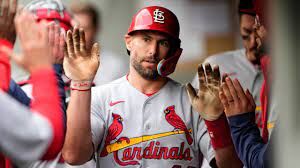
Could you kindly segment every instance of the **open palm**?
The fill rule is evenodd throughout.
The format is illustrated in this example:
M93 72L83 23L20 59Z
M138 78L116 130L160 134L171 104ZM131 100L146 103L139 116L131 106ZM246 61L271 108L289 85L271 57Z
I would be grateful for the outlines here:
M205 70L202 65L201 63L198 67L199 89L197 93L194 88L189 84L187 85L187 89L190 101L194 109L200 113L201 117L205 119L210 121L218 119L219 117L223 112L223 107L220 100L218 95L219 95L221 79L220 74L219 67L215 66L213 70L209 63L205 65Z
M98 43L95 43L92 48L90 52L88 52L86 48L85 35L83 29L74 28L73 33L72 31L68 31L66 40L67 46L65 50L65 56L63 64L65 75L69 78L76 81L92 81L96 73L100 63L99 62L99 52L100 48Z

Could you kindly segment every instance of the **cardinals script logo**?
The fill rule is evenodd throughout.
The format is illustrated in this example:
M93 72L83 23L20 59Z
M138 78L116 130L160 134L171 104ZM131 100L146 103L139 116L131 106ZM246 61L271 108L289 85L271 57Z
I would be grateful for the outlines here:
M118 114L112 113L113 120L110 126L109 126L107 135L104 142L105 144L103 149L100 154L100 157L105 157L111 153L113 153L114 161L121 166L136 165L140 165L139 161L143 159L168 160L181 160L190 161L193 159L191 155L191 150L188 146L192 144L193 140L190 134L193 131L190 129L188 130L185 124L181 118L175 113L175 105L167 107L164 111L165 118L168 123L174 127L174 130L166 132L150 135L143 135L139 137L135 137L129 138L128 137L120 136L123 130L123 118ZM171 147L166 147L160 144L162 143L156 139L158 139L174 135L178 135L182 134L185 136L189 145L182 141L179 146ZM149 142L147 146L143 148L144 147L133 146L143 142ZM123 149L124 149L122 153L119 158L118 152Z

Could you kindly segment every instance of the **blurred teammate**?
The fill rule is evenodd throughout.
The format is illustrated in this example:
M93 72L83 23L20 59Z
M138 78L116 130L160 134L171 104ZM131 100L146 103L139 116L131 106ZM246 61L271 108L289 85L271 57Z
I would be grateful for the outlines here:
M79 3L76 1L71 4L71 11L73 15L75 21L79 23L80 27L84 28L86 43L87 51L91 50L93 43L95 43L97 39L98 33L101 33L102 28L102 24L101 13L93 4L87 2L83 2ZM101 64L94 79L95 85L100 85L105 84L121 77L127 73L128 69L128 63L118 55L109 50L104 46L101 50L101 56L100 60Z
M50 160L55 158L61 150L64 140L64 125L63 114L61 110L55 74L52 68L53 57L49 49L54 48L54 44L48 40L48 27L44 24L36 24L34 17L26 12L23 12L16 17L15 23L17 34L20 38L20 41L23 51L22 55L17 56L11 52L15 37L13 22L17 4L16 0L10 5L10 0L5 0L0 6L2 13L0 17L0 74L0 88L1 120L0 132L1 136L0 143L1 153L0 162L0 166L8 168L14 165L20 166L30 161L43 160ZM10 83L10 66L7 54L17 63L32 74L33 93L34 101L31 102L31 111L23 106L18 102L1 91L8 91ZM47 95L43 94L44 89L50 92ZM46 75L47 80L43 79ZM4 160L3 156L7 157Z

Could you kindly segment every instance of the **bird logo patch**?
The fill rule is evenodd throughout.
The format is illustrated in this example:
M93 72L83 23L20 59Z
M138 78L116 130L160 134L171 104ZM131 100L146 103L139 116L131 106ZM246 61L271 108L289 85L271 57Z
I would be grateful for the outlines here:
M174 130L179 130L184 131L186 138L187 141L189 145L191 145L193 141L193 139L187 127L181 118L176 114L175 109L175 105L173 105L168 107L164 110L165 116L165 117L168 123L174 127Z

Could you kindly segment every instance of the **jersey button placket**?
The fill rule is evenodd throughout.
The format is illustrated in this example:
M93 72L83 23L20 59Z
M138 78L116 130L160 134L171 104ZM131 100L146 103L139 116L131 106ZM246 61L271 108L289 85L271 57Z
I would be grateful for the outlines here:
M150 130L151 126L148 120L149 120L149 111L148 111L150 107L151 97L147 99L146 100L144 103L142 112L143 120L143 135L147 135L149 130ZM143 157L142 160L141 167L145 167L148 166L144 164L146 163ZM143 152L146 146L147 146L147 142L143 142L142 144L143 150Z

